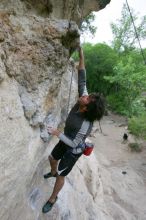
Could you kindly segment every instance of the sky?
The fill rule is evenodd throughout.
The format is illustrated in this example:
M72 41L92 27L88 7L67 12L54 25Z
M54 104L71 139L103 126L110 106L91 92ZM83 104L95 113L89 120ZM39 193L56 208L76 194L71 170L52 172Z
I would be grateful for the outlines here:
M96 43L100 43L105 42L109 45L112 39L112 32L110 27L110 23L113 22L115 23L117 19L121 18L120 17L123 4L126 3L126 0L111 0L111 2L103 9L97 12L95 12L96 16L95 22L93 23L97 28L97 30L94 38L92 40L91 36L84 36L82 39L83 42L89 42L94 44ZM142 17L142 16L146 15L146 0L128 0L129 6L134 9L135 13L138 14L138 17ZM146 40L145 40L141 42L140 42L142 47L146 47Z

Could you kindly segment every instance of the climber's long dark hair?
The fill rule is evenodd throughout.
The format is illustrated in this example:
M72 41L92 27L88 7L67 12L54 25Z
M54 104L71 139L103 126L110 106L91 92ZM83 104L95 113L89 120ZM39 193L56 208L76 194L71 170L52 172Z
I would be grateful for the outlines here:
M94 93L90 94L90 97L92 97L92 101L87 105L87 111L85 112L84 113L86 120L90 121L91 122L96 121L94 120L99 120L103 117L105 110L105 100L102 94L97 93Z

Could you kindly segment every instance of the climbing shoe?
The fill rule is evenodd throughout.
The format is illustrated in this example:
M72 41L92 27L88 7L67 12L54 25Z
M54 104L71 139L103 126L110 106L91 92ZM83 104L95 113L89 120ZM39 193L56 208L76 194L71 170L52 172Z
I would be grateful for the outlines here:
M46 174L44 174L44 179L46 179L52 177L57 177L59 175L57 173L54 175L50 172Z
M54 202L55 203L52 203L48 201L46 203L43 207L42 210L43 213L46 213L50 211L57 200L57 196Z

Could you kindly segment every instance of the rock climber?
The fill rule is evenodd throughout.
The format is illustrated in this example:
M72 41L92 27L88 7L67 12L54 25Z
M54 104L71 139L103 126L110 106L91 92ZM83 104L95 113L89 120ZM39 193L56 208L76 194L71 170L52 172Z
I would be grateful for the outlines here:
M53 191L50 197L43 207L42 210L43 213L46 213L51 210L57 199L57 196L64 184L65 180L65 176L67 176L77 161L83 153L84 147L84 142L86 138L90 133L93 126L93 121L101 119L104 113L105 109L105 105L104 98L99 93L88 94L86 86L86 74L84 60L84 56L83 51L81 47L78 48L79 55L78 78L78 86L79 98L77 102L71 110L66 120L64 131L64 133L62 133L58 130L52 127L48 127L48 133L56 136L60 139L59 141L52 151L48 158L50 163L51 168L50 172L44 175L45 179L52 177L56 177L56 180Z

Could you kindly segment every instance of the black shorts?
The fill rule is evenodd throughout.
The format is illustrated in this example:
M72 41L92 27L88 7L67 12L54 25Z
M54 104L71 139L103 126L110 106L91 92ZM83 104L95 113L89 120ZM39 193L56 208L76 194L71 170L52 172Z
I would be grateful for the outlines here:
M54 148L51 153L52 157L56 160L60 160L59 164L58 165L58 171L57 171L60 176L64 176L68 175L68 174L72 169L76 162L82 154L83 153L78 154L74 154L71 152L71 148L67 145L61 141L59 141L57 145Z

